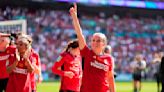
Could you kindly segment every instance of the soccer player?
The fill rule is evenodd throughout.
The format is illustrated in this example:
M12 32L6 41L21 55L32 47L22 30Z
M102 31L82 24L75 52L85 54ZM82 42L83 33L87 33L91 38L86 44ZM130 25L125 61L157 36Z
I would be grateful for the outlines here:
M130 65L133 71L133 82L134 92L140 92L141 88L141 83L142 75L144 71L144 70L146 67L146 61L144 60L142 55L141 54L137 54L135 58L135 61L132 62L131 65Z
M9 75L8 74L6 70L6 63L9 59L10 55L12 55L12 51L15 49L9 46L10 40L9 38L10 34L0 33L0 92L2 92L6 90L6 88L8 80Z
M32 92L37 92L36 87L38 86L36 84L37 84L36 82L38 81L39 83L42 82L43 78L42 78L42 74L41 74L41 62L40 62L40 58L39 55L33 49L31 49L32 55L34 58L32 62L32 64L34 66L34 72L31 73L31 88L32 88ZM36 76L37 76L37 79L36 79ZM36 81L36 80L38 80Z
M53 67L52 68L52 72L61 76L61 84L60 91L58 92L80 92L80 88L82 75L82 71L81 58L80 54L79 45L77 40L72 40L74 41L69 42L64 52L63 51L56 62L55 62Z
M19 36L16 42L17 50L16 48L15 55L10 58L13 58L9 61L8 61L6 65L7 65L7 71L9 74L9 80L7 85L6 92L31 92L32 88L31 90L31 78L30 76L34 69L34 65L33 67L32 62L36 59L33 57L33 53L31 52L31 48L32 40L29 36L25 35L20 35L22 36Z
M104 53L110 55L111 55L112 51L112 49L110 45L107 45L104 50ZM113 60L112 59L113 63L113 69L115 66L114 60L113 56L111 56ZM118 77L117 76L117 73L115 71L114 73L114 78Z
M77 15L77 7L75 3L74 6L75 7L70 8L70 13L73 20L73 25L79 41L79 47L81 51L81 56L84 57L84 67L82 81L82 85L80 91L81 92L116 92L115 87L113 67L112 59L113 60L111 56L109 55L104 54L104 49L107 43L107 40L105 35L101 33L94 33L91 40L91 49L87 46L86 41L83 34L82 33L82 29L81 29L79 21Z

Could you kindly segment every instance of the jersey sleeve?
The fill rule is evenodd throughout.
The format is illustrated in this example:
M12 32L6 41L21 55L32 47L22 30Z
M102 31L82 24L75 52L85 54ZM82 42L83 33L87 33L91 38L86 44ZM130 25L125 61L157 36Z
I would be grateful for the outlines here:
M90 51L88 47L86 46L81 50L80 51L81 56L85 58L87 56L88 56L89 53L88 52ZM86 55L86 53L87 53L87 54Z
M16 48L14 47L9 46L7 49L7 53L9 54L9 57L7 61L6 62L6 66L9 66L13 64L16 59L16 54L15 56Z
M114 71L114 59L111 55L108 59L109 64L108 68L109 66L109 71Z
M52 68L52 72L55 74L57 74L61 76L64 76L64 71L61 70L61 68L65 61L65 56L61 54L57 59L54 64ZM60 68L60 69L59 70L59 68Z

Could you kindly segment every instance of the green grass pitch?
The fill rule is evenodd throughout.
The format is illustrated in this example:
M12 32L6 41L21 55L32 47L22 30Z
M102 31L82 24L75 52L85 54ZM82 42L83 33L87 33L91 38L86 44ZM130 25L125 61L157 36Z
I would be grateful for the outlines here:
M41 82L43 83L39 84L38 83L37 92L60 92L58 91L60 86L60 82ZM116 82L116 92L133 92L132 82ZM157 92L157 87L155 82L143 82L142 84L142 88L141 92Z

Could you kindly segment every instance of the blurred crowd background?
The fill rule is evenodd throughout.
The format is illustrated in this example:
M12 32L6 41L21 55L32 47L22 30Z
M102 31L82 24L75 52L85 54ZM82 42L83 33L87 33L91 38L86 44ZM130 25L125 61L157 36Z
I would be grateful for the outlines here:
M101 32L105 34L108 38L108 43L112 48L112 54L115 59L115 70L118 75L118 80L122 78L119 75L123 78L130 78L126 76L131 76L131 72L130 63L134 61L134 57L136 53L141 53L144 57L147 64L147 67L145 71L145 78L148 80L152 80L154 76L154 72L157 68L151 63L154 57L154 53L159 52L164 52L164 15L158 15L146 17L144 16L137 16L132 13L120 14L118 12L111 14L107 14L101 11L95 14L90 14L86 12L79 12L78 16L82 27L83 32L86 38L88 43L89 43L91 35L95 32ZM9 20L13 20L26 19L28 27L27 28L27 33L33 37L33 47L39 54L41 59L42 67L42 73L45 81L46 80L58 79L58 76L52 74L51 69L52 66L56 60L60 53L64 48L69 40L76 38L72 24L71 18L69 14L69 9L65 10L51 9L35 9L27 7L15 7L7 6L0 9L0 21ZM146 1L164 1L162 0L144 0ZM142 2L143 0L137 0Z

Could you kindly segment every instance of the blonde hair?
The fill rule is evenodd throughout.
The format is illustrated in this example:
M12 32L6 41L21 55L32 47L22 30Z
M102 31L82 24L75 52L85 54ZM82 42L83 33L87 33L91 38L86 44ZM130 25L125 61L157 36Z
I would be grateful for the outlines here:
M106 38L105 34L101 33L94 33L93 36L97 36L100 37L104 42L106 46L107 44L107 36Z
M30 35L21 34L23 35L19 35L17 39L17 41L20 41L27 40L31 46L33 40L32 39Z

